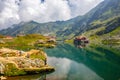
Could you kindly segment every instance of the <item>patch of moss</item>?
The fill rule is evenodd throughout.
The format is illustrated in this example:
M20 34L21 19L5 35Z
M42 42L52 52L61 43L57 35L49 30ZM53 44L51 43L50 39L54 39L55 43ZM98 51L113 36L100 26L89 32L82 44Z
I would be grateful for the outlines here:
M5 75L8 76L12 76L25 75L27 73L23 70L19 69L14 65L16 64L11 63L7 63L5 66Z
M37 73L44 72L51 72L55 70L53 67L48 66L46 67L36 68L32 69L28 68L22 69L27 72L27 74Z
M30 58L35 59L40 59L45 60L46 58L46 56L42 53L44 52L40 51L36 53L30 55Z

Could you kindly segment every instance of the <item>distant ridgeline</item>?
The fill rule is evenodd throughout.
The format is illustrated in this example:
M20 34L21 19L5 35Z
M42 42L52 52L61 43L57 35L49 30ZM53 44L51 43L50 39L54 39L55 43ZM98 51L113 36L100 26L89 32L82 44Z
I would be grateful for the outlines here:
M44 34L50 34L55 35L61 39L70 39L80 35L84 33L85 32L89 32L91 30L95 30L96 32L97 33L93 32L94 34L91 34L90 36L95 34L99 36L106 34L106 36L109 36L107 33L110 33L115 30L119 30L120 24L120 1L118 0L105 0L102 2L97 6L90 11L86 14L83 16L79 16L70 20L64 21L60 21L44 23L38 23L34 21L26 22L22 22L16 25L12 25L14 26L12 28L4 29L0 31L0 34L7 35L14 35L14 36L18 34L22 31L24 31L25 34L37 33ZM113 36L117 35L117 33L113 35L110 35ZM99 29L102 28L104 29Z

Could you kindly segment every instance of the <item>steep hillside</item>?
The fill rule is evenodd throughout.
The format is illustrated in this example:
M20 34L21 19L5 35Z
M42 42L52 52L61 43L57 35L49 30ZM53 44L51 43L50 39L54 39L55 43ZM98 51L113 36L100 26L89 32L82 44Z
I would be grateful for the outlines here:
M75 19L70 19L72 20L64 21L60 21L45 23L38 23L33 21L27 22L22 22L18 24L12 26L14 27L10 28L4 29L0 31L0 34L6 35L10 35L15 36L20 33L23 32L21 33L28 34L35 33L46 34L50 34L55 35L57 31L61 30L65 30L67 28L71 25L75 23L74 22L77 20Z
M56 35L57 37L61 37L63 39L69 39L79 35L86 31L90 31L88 30L99 28L105 26L106 30L105 30L96 34L100 35L104 33L108 33L114 30L119 26L120 26L119 21L119 19L117 19L120 15L120 1L118 0L105 0L102 2L97 6L89 12L83 16L79 16L70 20L66 21L60 21L45 23L38 23L33 21L24 23L22 23L15 25L11 28L5 29L0 31L0 34L9 35L14 35L14 36L20 33L20 32L24 32L26 34L32 33L49 34ZM106 21L109 21L110 19L111 21L111 22L107 23ZM118 22L113 22L116 21L117 21ZM112 21L113 20L114 19L114 21ZM112 24L109 24L110 23ZM116 23L118 24L115 24ZM116 20L115 19L116 18Z
M92 28L87 31L81 34L89 38L91 39L89 40L92 40L99 39L98 43L100 41L100 37L103 41L105 39L116 38L120 38L120 30L119 32L120 28L120 17L114 17L116 18L112 18L104 21L99 22L98 21L96 25L96 22L92 24L94 26Z
M113 25L112 24L110 28L107 24L106 22L105 24L105 21L116 17L120 16L120 1L118 0L113 0L115 1L111 0L105 0L96 7L89 12L80 19L74 23L70 29L67 29L63 31L59 32L59 36L60 35L64 36L62 37L66 36L71 35L71 34L75 36L79 35L84 32L91 29L99 27L101 27L101 23L100 25L99 22L103 22L104 20L104 24L109 27L106 29L108 29L107 32L114 30L118 25L120 25L120 24L115 25L115 26ZM114 28L112 27L114 26Z
M81 35L85 36L89 39L90 43L88 48L87 46L87 50L93 50L94 48L98 49L96 48L103 48L103 50L108 50L114 53L115 53L115 54L120 56L120 17L117 17L113 18L106 20L103 21L98 23L98 21L96 26L96 23L92 24L94 25L94 27L83 33ZM95 27L98 25L100 25L100 27Z

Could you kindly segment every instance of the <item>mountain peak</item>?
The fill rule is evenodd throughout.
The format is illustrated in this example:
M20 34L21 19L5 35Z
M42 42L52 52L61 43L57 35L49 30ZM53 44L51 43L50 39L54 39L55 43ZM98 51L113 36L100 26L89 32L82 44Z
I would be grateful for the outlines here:
M75 36L80 34L85 31L97 26L98 28L101 25L96 25L96 26L90 25L94 23L99 24L96 22L104 22L104 24L106 24L105 21L110 20L108 19L114 18L118 16L120 16L120 1L118 0L105 0L102 2L97 6L85 15L83 16L79 16L70 20L66 21L58 21L50 23L51 22L47 23L40 23L40 24L34 21L26 22L22 23L22 26L21 24L15 25L17 26L12 29L5 29L9 31L7 31L3 30L5 31L0 31L0 33L9 34L13 33L13 35L14 35L23 30L25 30L26 34L29 33L42 33L42 34L46 33L50 33L57 34L59 36ZM14 34L13 32L14 30Z

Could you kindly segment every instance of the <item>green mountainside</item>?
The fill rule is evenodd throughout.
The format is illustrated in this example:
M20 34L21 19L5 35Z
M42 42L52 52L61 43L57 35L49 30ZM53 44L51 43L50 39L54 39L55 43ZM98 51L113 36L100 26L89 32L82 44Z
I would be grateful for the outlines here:
M103 42L100 40L105 40L116 39L120 39L120 17L114 17L116 18L111 18L111 19L99 22L98 21L96 25L96 22L95 22L90 25L93 25L93 27L87 31L81 34L87 37L92 41L95 42L93 41L98 41L95 43L99 42ZM95 27L98 26L100 27Z
M74 20L67 20L69 21L64 22L66 21L60 21L45 23L38 23L34 21L26 22L22 22L18 24L12 26L14 27L10 28L12 27L5 29L1 30L0 33L0 34L5 35L9 35L16 36L16 35L21 33L21 32L25 34L39 33L42 34L50 34L55 35L57 31L61 30L65 30L66 28L67 27L68 27L74 23Z
M111 0L105 0L96 7L86 14L87 15L81 16L83 17L79 20L74 23L76 24L73 24L71 29L66 29L66 30L61 32L61 34L59 31L59 34L63 36L67 36L72 34L73 35L74 33L74 36L80 35L82 33L89 30L101 27L103 26L101 22L104 22L104 24L107 28L107 30L105 31L110 32L115 29L116 29L116 27L120 26L120 21L118 20L117 21L114 25L114 23L110 23L112 24L108 25L109 24L105 21L109 20L108 21L114 18L114 21L113 22L114 22L116 17L116 20L118 16L119 18L120 14L120 1L118 0L113 0L115 1ZM117 22L119 24L116 24Z
M105 0L102 2L97 6L89 12L83 16L79 16L70 20L66 21L60 21L45 23L38 23L33 21L27 22L22 22L19 24L15 25L14 24L12 28L4 29L0 31L0 34L6 35L10 35L14 36L20 33L20 32L24 32L24 34L38 33L43 34L50 34L55 35L60 38L65 39L70 39L76 36L80 35L85 32L87 31L88 32L91 30L98 29L99 31L99 28L105 28L105 29L100 31L96 33L96 35L100 35L98 36L109 33L117 29L118 27L119 29L120 23L120 1L118 0Z
M103 49L103 51L106 50L110 51L108 52L110 53L114 53L116 55L120 56L120 17L113 17L115 18L110 18L110 19L99 22L99 21L92 23L92 25L94 25L92 28L85 32L80 35L85 36L86 36L90 42L89 46L86 48L88 51L96 49ZM98 26L99 25L101 26Z
M31 21L30 22L22 23L16 25L15 24L13 28L10 28L2 30L1 33L4 35L9 35L9 34L13 36L14 36L22 32L25 34L35 33L46 34L44 33L49 33L53 31L56 31L56 27L58 27L59 29L57 22L56 24L51 23L47 23L43 24L45 23L41 24L37 23L38 22ZM55 25L55 28L54 26ZM53 29L53 27L54 27L54 28Z

